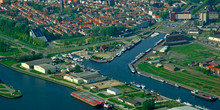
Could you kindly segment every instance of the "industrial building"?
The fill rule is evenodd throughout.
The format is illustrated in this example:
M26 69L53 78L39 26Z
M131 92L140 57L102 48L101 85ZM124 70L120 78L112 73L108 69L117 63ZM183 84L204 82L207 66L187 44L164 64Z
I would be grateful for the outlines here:
M192 18L190 12L179 13L173 12L170 14L170 21L183 20L188 20Z
M34 70L38 71L39 72L46 74L50 74L56 72L56 67L52 65L48 64L41 64L39 65L34 65Z
M215 41L216 42L220 42L220 35L214 35L209 37L208 36L208 40Z
M107 80L107 77L102 75L97 72L93 72L87 71L88 72L84 72L71 74L72 76L83 79L83 82L87 84L92 83L98 82L102 81Z
M168 47L169 46L164 46L162 49L161 48L159 52L163 53L167 51Z
M165 69L172 71L176 71L180 69L178 68L174 65L168 64L164 64L163 68L164 66L164 70Z
M48 59L38 59L40 60L35 60L22 63L21 62L21 67L23 67L27 69L34 69L34 65L45 64L52 62L52 60Z
M189 41L185 40L185 36L180 34L171 34L173 35L168 35L166 36L164 45L174 45L183 44L188 42Z
M83 83L83 79L75 77L71 75L66 75L62 78L68 81L73 82L77 84L82 84Z
M141 103L135 100L130 99L126 99L128 100L125 100L125 103L132 106L137 107L135 106L140 106L141 104Z
M122 94L122 91L119 89L112 87L111 87L107 89L107 93L114 95L117 95Z

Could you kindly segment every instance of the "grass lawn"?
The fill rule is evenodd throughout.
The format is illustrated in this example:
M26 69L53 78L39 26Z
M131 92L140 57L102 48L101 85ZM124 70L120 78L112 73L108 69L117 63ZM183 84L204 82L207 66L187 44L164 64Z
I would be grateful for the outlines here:
M134 92L140 91L139 90L133 87L126 85L122 85L120 86L116 86L114 87L121 90L125 93L129 93Z
M43 74L46 75L43 73L39 72L35 70L31 70L29 71L37 74Z
M168 102L163 102L157 103L155 104L155 108L160 108L164 107L171 108L181 106L182 106L184 105L175 101L166 101Z
M103 98L108 98L110 97L102 93L101 93L97 94L97 95Z
M32 52L31 51L25 48L21 48L23 52L30 53L28 52Z
M5 90L0 90L0 92L9 92L9 90L7 90L3 89Z
M158 68L154 66L147 63L140 63L137 67L143 71L150 73L175 82L189 86L206 92L214 94L220 96L220 78L216 78L211 76L209 76L205 74L196 74L185 72L172 72L167 70L163 68Z
M12 66L13 64L17 63L15 60L11 59L7 59L3 60L0 62L8 66Z
M195 62L199 62L204 60L208 58L213 58L220 57L220 53L214 51L202 46L203 45L195 44L191 44L187 45L184 45L172 47L171 46L169 50L172 51L182 54L186 55L187 57L180 61L177 62L179 63L183 63L181 64L187 65L189 63Z
M0 88L6 88L4 86L0 84Z
M0 52L0 56L8 56L15 55L21 53L17 48L11 48L11 50L7 52Z
M135 99L136 97L140 97L143 98L145 97L148 98L153 96L149 93L147 94L144 92L136 92L138 93L129 94L125 95L125 97L131 99Z

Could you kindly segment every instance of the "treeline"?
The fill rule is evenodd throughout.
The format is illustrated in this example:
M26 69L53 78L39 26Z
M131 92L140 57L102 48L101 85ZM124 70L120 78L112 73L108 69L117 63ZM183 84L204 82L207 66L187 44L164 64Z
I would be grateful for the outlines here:
M35 54L34 52L34 54L26 55L25 54L17 55L13 56L13 59L18 62L24 62L34 60L43 58L43 55L40 53Z
M113 26L101 27L101 28L97 26L92 28L91 31L93 34L98 35L107 36L105 35L111 36L115 36L121 34L123 30L124 32L125 28L125 27L121 25L119 26Z
M10 46L6 43L4 41L0 40L0 52L6 52L10 50Z
M200 10L201 9L208 5L214 5L220 3L220 0L203 0L203 3L199 6L191 10L191 13L194 14ZM193 1L194 1L195 0L193 0ZM197 1L198 1L199 0L197 0ZM192 2L192 1L191 0L191 2Z
M30 37L29 34L30 29L28 25L28 21L26 19L26 22L22 23L17 22L4 17L0 16L0 32L5 35L6 35L15 39L18 39L22 41L30 43L36 45L44 47L46 47L46 42L43 41L43 40L36 38Z

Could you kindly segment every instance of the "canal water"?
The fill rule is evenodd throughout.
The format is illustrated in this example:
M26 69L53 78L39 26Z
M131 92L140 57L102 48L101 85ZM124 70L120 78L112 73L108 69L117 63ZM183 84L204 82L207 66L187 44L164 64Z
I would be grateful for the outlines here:
M30 76L14 71L0 64L0 79L6 83L13 86L16 90L17 89L21 90L24 96L18 99L9 99L0 97L0 104L1 110L36 110L43 109L41 110L49 109L60 110L58 109L66 110L64 109L83 110L99 110L103 108L97 108L89 106L89 105L71 97L69 92L74 91L67 87L63 86L47 81ZM159 40L164 37L165 34L161 34L157 37L148 39L143 41L131 50L127 51L120 57L118 57L110 63L98 63L90 61L85 61L84 64L87 67L94 68L100 71L101 74L105 75L124 82L129 82L134 81L137 83L146 85L147 89L152 89L157 92L167 97L174 99L180 98L182 101L192 103L190 104L202 105L214 110L220 110L220 105L219 101L215 102L210 102L190 95L190 91L182 88L177 88L173 86L148 78L135 74L135 75L131 73L128 67L128 63L129 63L141 52L143 52L149 48L153 48L153 45Z

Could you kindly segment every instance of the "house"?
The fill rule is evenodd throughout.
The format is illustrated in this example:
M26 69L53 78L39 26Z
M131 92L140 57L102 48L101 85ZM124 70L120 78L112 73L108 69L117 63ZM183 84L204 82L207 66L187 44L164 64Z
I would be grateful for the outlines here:
M135 100L129 99L128 98L125 102L126 104L136 107L136 106L140 106L141 104L141 103Z
M103 52L107 51L105 50L110 46L106 45L103 45L98 49L101 50Z
M122 91L116 88L112 87L111 87L107 89L107 93L114 95L117 95L122 94Z
M52 60L48 59L38 59L40 60L35 60L21 63L21 66L27 69L34 69L34 65L45 64L52 62Z
M34 70L38 71L39 72L46 74L50 74L56 72L56 67L52 65L48 64L41 64L39 65L34 65Z
M148 61L149 64L155 64L160 62L160 60L155 60L151 61Z
M165 64L164 67L166 69L172 71L176 71L180 69L178 68L174 65L169 64Z
M43 33L40 29L36 28L37 29L31 29L30 34L30 36L34 38L38 38L46 42L48 41L44 34Z

